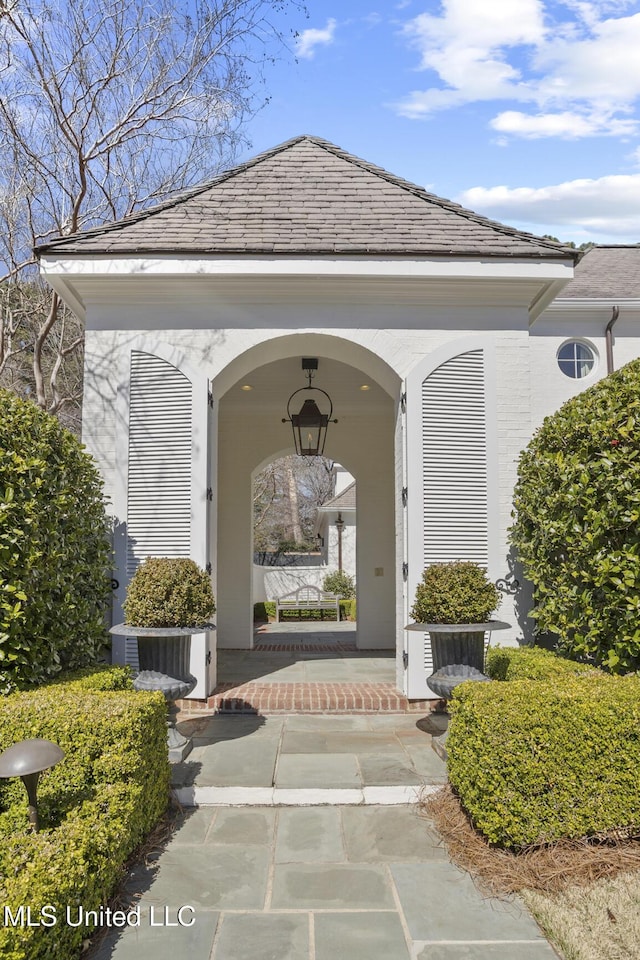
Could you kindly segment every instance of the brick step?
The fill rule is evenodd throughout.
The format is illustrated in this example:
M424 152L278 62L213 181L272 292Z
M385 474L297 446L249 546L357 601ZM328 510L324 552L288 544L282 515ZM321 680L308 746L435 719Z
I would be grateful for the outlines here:
M333 683L329 682L281 683L251 682L236 684L232 682L220 683L207 701L185 700L179 701L180 712L184 715L189 713L232 714L347 714L370 713L431 713L432 701L410 701L399 692L392 682L367 683Z

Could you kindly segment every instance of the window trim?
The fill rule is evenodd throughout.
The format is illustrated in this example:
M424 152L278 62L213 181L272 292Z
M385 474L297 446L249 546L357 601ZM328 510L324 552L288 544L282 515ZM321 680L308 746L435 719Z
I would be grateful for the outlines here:
M599 352L593 343L589 339L578 337L569 337L560 344L556 351L556 361L557 367L562 376L574 382L583 381L587 380L595 374L598 368L600 359ZM563 369L561 362L560 354L563 348L573 344L582 346L589 350L593 357L593 363L588 372L582 376L572 376ZM573 364L577 364L579 361L573 359ZM566 358L563 362L567 362Z

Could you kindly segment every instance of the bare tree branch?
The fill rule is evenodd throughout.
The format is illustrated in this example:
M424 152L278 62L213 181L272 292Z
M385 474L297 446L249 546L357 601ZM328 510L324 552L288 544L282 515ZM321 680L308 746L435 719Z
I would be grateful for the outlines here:
M183 189L211 175L220 164L230 161L244 140L243 125L261 104L258 85L275 49L286 50L285 38L272 22L272 15L287 9L304 11L298 0L53 0L4 0L0 7L0 132L4 161L0 169L0 288L3 292L0 343L0 383L30 392L42 407L56 413L67 407L79 408L82 368L76 361L83 342L80 329L62 321L67 312L56 294L45 295L37 280L33 249L38 242L122 217L176 189ZM25 328L33 351L33 374L28 374L19 330ZM63 383L65 367L75 374Z

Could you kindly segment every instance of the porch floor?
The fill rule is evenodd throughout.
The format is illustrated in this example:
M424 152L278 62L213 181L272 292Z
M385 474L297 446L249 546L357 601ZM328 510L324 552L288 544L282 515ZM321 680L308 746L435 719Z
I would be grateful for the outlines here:
M180 702L181 714L280 714L423 713L431 711L432 701L409 701L396 689L396 649L357 650L355 643L356 624L351 622L314 621L264 624L256 629L254 650L218 649L218 683L209 700L185 700Z

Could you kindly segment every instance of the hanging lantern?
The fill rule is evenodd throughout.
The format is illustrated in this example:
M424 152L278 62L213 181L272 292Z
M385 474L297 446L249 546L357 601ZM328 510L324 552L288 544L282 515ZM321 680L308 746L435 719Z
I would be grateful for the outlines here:
M283 423L290 422L292 426L295 448L298 455L310 457L323 455L326 439L328 423L338 423L337 419L331 419L333 408L331 399L327 392L319 388L312 386L311 382L318 367L318 360L314 358L303 358L302 367L308 378L308 385L297 390L290 396L287 406L288 417L281 419ZM292 407L298 404L293 400L300 394L307 391L313 391L313 396L305 398L298 413L292 413ZM318 404L319 403L328 411L323 413Z

